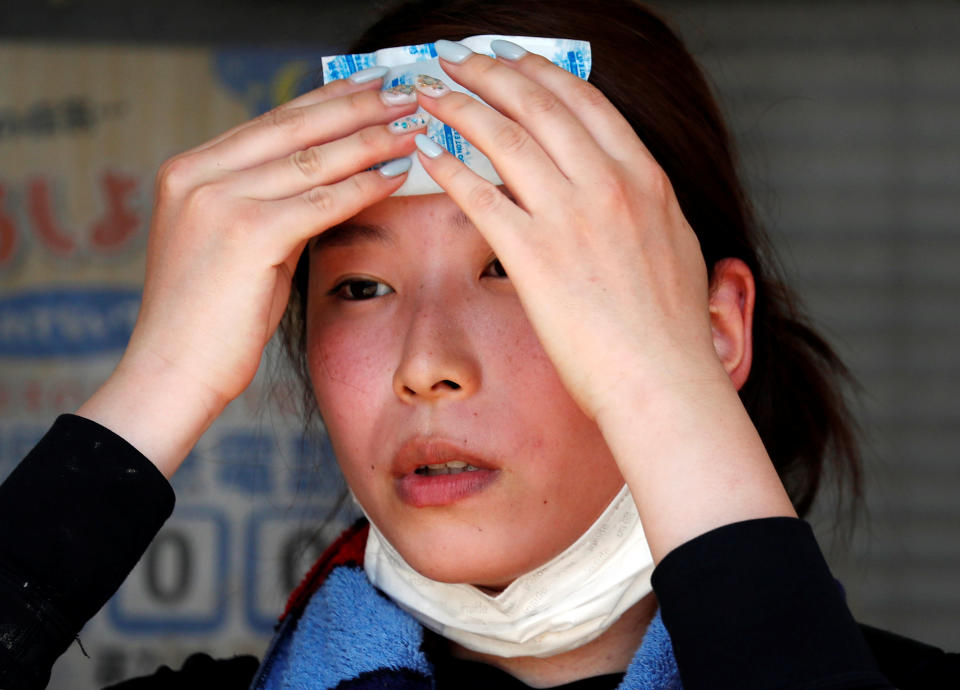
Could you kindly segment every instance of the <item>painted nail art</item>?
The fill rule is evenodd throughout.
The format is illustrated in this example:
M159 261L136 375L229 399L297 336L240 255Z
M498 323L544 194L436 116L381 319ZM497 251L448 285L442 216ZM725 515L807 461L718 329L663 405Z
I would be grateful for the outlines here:
M398 119L392 122L387 126L390 131L396 134L401 134L423 128L427 126L427 120L425 116L418 112L416 114Z
M460 43L442 39L435 42L435 46L438 56L446 61L458 64L463 62L470 56L474 54L472 50Z
M413 161L408 157L391 160L385 163L378 168L378 172L383 176L388 178L395 177L409 171Z
M508 60L513 61L518 60L529 52L519 45L510 41L499 39L491 41L490 47L496 56Z
M389 72L389 68L382 66L373 66L353 73L348 77L349 81L358 84L367 83L386 76Z
M381 100L388 105L399 105L408 104L416 102L415 87L409 84L399 84L385 89L380 92Z
M416 89L425 95L435 98L443 96L450 93L450 88L441 80L428 75L421 74L416 77Z
M425 155L430 158L436 158L442 154L445 149L427 136L419 133L415 138L415 143L418 149Z

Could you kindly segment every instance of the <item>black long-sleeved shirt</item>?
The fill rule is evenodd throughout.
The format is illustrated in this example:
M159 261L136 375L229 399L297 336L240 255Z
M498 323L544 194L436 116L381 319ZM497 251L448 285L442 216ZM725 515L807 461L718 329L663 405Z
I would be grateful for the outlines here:
M855 623L806 523L795 519L775 518L732 524L704 534L672 551L655 569L653 583L686 690L797 688L960 688L960 656ZM86 621L97 612L127 576L174 507L174 494L167 481L146 458L121 438L96 423L77 416L61 416L48 433L0 487L0 688L43 688L55 660L66 650ZM220 662L197 655L179 671L163 669L153 676L123 685L128 688L246 687L257 663L249 656ZM437 687L525 687L502 672L460 660L437 658ZM614 687L618 679L615 675L588 680L576 688Z

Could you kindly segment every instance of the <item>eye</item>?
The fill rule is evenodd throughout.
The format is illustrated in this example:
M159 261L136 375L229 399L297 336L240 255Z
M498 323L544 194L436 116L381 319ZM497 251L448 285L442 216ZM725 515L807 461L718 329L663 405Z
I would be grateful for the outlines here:
M367 300L392 293L393 289L386 284L378 281L367 278L348 278L337 284L330 292L330 294L347 301L354 301Z
M487 265L481 275L485 277L504 278L508 277L507 273L502 264L498 258L493 258Z

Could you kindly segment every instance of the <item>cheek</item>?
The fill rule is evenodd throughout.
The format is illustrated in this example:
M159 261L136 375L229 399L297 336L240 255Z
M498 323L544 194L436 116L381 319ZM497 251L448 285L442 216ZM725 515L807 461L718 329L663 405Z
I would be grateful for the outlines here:
M500 369L489 372L485 379L498 389L498 394L512 401L525 412L525 416L540 418L544 429L555 429L562 426L564 420L584 417L564 387L555 368L542 347L532 327L522 312L509 322L494 347L497 355L488 359L486 369Z
M315 322L308 322L307 361L312 383L320 411L328 425L342 419L354 423L361 421L376 397L377 391L382 388L391 346L383 336L384 330L343 322Z
M518 440L529 453L531 471L539 475L538 483L561 500L572 495L578 498L571 503L575 505L594 491L605 499L622 484L622 478L596 423L586 416L566 390L555 368L542 348L529 322L524 317L513 330L512 347L506 348L512 355L502 358L501 394L511 400L512 427L519 435ZM593 496L586 503L594 504Z
M500 419L500 433L513 433L515 447L523 447L534 464L530 471L544 475L548 484L555 488L565 485L562 478L570 477L576 491L577 478L606 467L609 459L608 450L595 423L586 416L568 393L525 316L521 313L503 332L493 351L501 354L486 359L484 381L495 397L502 401L506 417Z
M318 408L339 465L350 487L366 506L371 504L369 492L376 469L369 464L371 442L376 435L376 421L385 395L391 395L390 378L385 372L390 349L381 329L373 331L357 324L348 326L342 323L308 323L307 361Z

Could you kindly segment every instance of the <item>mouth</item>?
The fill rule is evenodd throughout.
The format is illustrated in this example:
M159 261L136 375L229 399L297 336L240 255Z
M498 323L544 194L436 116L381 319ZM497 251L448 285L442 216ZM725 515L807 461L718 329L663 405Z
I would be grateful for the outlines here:
M457 444L442 439L414 439L401 446L393 461L393 469L397 493L402 502L415 507L444 506L452 504L481 492L494 482L500 473L499 469L486 459L466 451Z
M392 460L391 468L394 476L398 478L411 474L422 476L447 475L498 469L493 462L479 455L467 451L462 445L445 439L433 437L428 438L416 437L402 444Z

